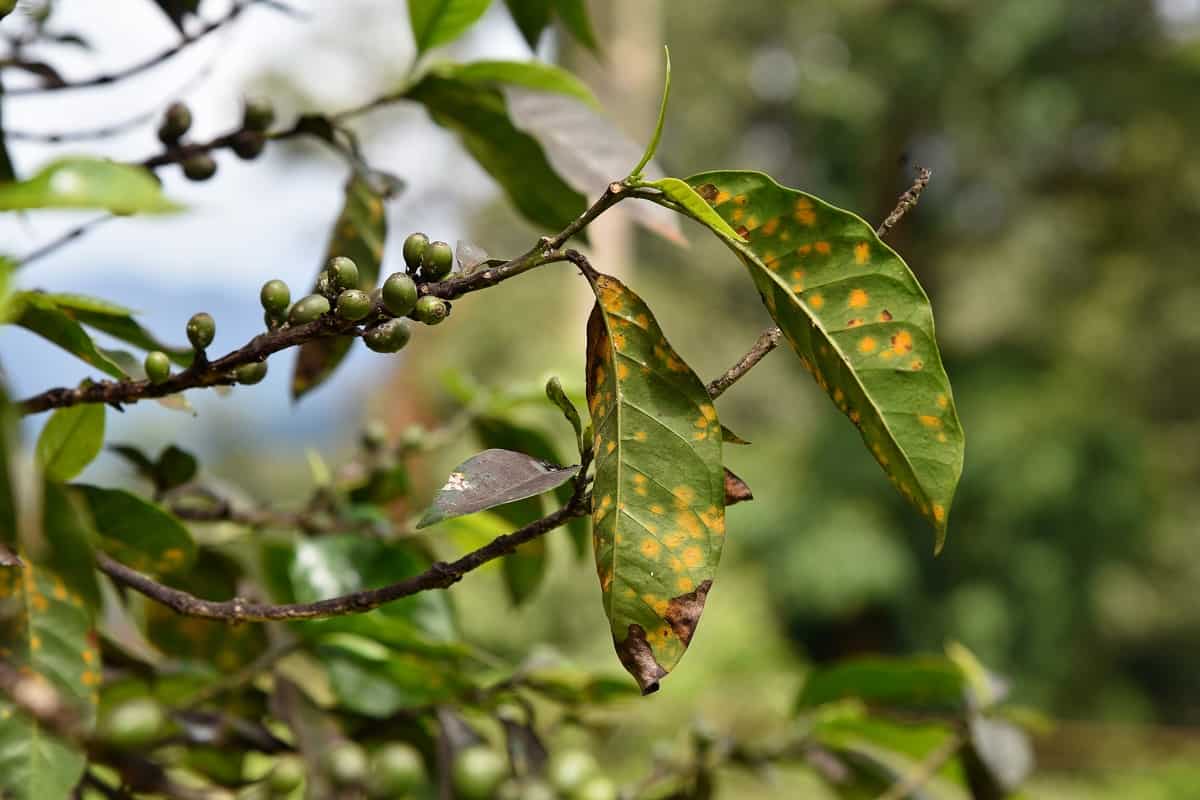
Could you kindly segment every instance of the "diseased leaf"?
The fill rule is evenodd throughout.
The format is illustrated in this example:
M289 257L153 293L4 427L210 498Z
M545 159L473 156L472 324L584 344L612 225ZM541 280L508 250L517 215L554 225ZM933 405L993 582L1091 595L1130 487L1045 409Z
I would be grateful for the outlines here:
M44 482L42 518L44 539L47 550L41 559L61 580L71 593L80 597L90 609L98 609L100 605L100 592L97 581L91 531L86 512L82 505L64 486L48 480Z
M549 230L559 231L586 209L585 197L565 182L547 160L545 152L535 139L515 127L509 115L509 110L500 91L487 85L429 75L409 90L406 96L424 104L436 123L458 134L465 148L498 183L521 214L534 224Z
M103 444L105 424L105 406L97 404L83 404L56 410L49 418L39 437L36 448L37 459L47 477L56 481L67 481L78 475L99 453Z
M643 300L614 278L602 274L591 278L597 302L588 323L587 396L595 433L596 464L593 491L593 531L597 568L614 642L622 662L646 694L657 690L660 679L678 664L695 631L717 568L725 532L725 500L721 426L703 382L671 348Z
M74 355L90 365L119 380L124 379L127 375L115 362L103 355L80 325L56 306L53 301L36 293L24 292L18 294L15 299L20 308L16 323Z
M938 551L944 542L948 515L962 467L964 442L949 383L937 348L930 301L902 259L860 218L755 172L709 172L687 180L725 222L748 241L743 244L717 233L746 265L765 304L805 366L838 407L859 429L867 446L899 491L934 526Z
M325 256L318 267L318 274L324 270L330 259L336 256L346 256L354 261L359 271L359 289L369 292L377 285L387 234L387 223L384 202L388 195L374 182L356 172L346 184L344 204L332 232ZM348 353L354 341L354 337L339 336L316 339L301 346L294 368L291 389L293 399L298 399L327 380Z
M94 527L100 538L100 545L109 555L136 570L154 573L178 572L189 565L195 557L195 546L188 530L171 514L159 507L123 490L109 489L85 485L72 486L83 499L91 514Z
M75 157L59 159L47 165L27 180L0 184L0 210L23 210L45 208L105 209L115 214L178 212L181 207L165 199L158 183L146 169L101 159Z
M175 347L165 344L135 321L133 311L111 302L79 294L65 293L44 293L42 297L49 300L67 316L87 326L144 350L159 350L167 354L173 362L182 367L190 367L195 353L191 347Z
M499 449L489 449L469 459L456 467L417 527L424 528L450 518L473 513L542 494L554 489L571 478L577 471L577 467L562 467L544 462L521 453Z
M948 659L937 657L894 658L864 657L845 661L815 671L808 676L797 700L797 710L810 709L825 703L852 698L858 699L872 706L899 710L960 712L967 707L966 680L960 669Z
M410 22L416 44L418 55L432 48L452 41L461 35L479 19L487 9L492 0L408 0Z
M585 195L596 196L614 180L620 180L626 172L643 155L643 149L623 133L606 117L593 108L570 96L540 91L522 86L507 86L504 91L515 127L533 137L542 147L550 164L568 185ZM685 243L676 216L661 207L644 203L623 206L632 219L653 232L679 244ZM651 161L644 171L652 175L663 174L655 161Z
M665 177L655 181L645 181L644 185L659 189L669 199L680 205L695 218L710 228L714 233L730 241L743 242L742 238L704 199L699 196L693 188L681 179L669 177Z
M80 723L84 733L92 727L101 677L99 655L91 629L91 618L83 599L70 591L62 580L48 568L25 559L23 568L0 568L0 640L6 648L5 658L24 673L47 683ZM0 692L0 795L18 800L65 800L82 775L86 758L78 748L53 735L44 726L11 705L6 694Z

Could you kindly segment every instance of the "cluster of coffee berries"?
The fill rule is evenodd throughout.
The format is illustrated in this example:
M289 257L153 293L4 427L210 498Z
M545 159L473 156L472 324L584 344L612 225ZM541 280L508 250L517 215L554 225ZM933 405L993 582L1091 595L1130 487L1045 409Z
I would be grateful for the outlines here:
M215 319L205 311L192 316L187 322L186 333L189 341L197 353L203 353L215 338ZM146 355L143 366L149 382L156 385L166 382L171 376L171 360L165 352L154 350ZM267 374L267 364L265 360L242 365L233 370L233 376L239 384L253 385L261 382ZM286 293L286 286L282 287Z
M274 119L273 107L263 101L249 100L244 103L242 126L228 141L228 145L239 158L250 160L258 157L264 149L268 130ZM172 149L180 148L183 139L192 126L192 114L188 106L181 102L173 102L167 108L158 129L158 137L163 144ZM179 161L183 172L190 181L205 181L214 176L217 170L217 162L208 150L195 147Z
M364 790L369 798L383 800L421 796L431 788L424 761L419 751L411 745L401 742L384 743L370 752L354 742L344 741L334 746L325 754L322 766L330 781L342 791ZM268 778L270 788L278 796L286 796L300 786L300 779L288 782L282 780L278 772L285 762L282 758ZM304 778L304 763L297 760L289 764L284 776Z

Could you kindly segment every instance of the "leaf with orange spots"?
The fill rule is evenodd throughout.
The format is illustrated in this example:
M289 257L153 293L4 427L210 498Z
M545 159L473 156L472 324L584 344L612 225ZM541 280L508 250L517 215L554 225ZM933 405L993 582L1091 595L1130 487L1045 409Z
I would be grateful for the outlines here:
M83 485L73 485L91 515L94 528L99 537L99 547L109 555L136 570L151 573L166 573L179 572L191 564L195 556L195 545L188 530L176 517L160 507L126 491Z
M657 690L660 679L675 667L692 639L719 561L725 530L725 504L721 425L702 381L672 349L644 301L613 277L590 275L597 302L588 323L587 396L595 434L595 482L593 488L593 542L604 603L618 655L645 694Z
M362 175L356 172L346 184L343 207L334 225L318 274L324 271L330 259L339 256L351 258L359 269L359 289L368 292L375 288L378 281L387 233L387 222L384 203L393 188L382 176ZM298 399L327 380L348 354L354 341L349 335L315 339L301 346L295 363L291 386L292 398Z
M861 218L804 193L782 186L761 172L708 172L687 179L700 197L746 241L738 241L713 228L747 267L764 303L804 365L837 406L858 427L869 450L904 497L935 527L937 550L944 542L948 514L962 468L964 438L937 345L930 301L906 264ZM682 209L703 223L702 217Z
M72 592L58 575L45 566L23 556L24 567L0 569L0 656L28 680L42 682L53 690L71 718L79 720L81 732L86 733L94 722L96 694L101 678L99 655L95 642L90 613L83 599ZM8 696L0 692L0 796L17 800L43 800L68 797L82 774L86 759L80 750L55 735L9 702Z

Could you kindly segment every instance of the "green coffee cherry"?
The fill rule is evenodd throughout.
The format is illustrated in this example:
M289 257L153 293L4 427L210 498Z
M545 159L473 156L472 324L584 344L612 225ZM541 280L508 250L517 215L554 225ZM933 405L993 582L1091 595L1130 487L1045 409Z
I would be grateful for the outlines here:
M598 773L598 765L594 757L588 752L581 750L569 750L555 755L550 761L547 767L547 776L558 791L564 794L572 794L591 778Z
M403 256L406 264L410 272L415 272L421 265L422 256L426 249L429 243L428 237L423 233L417 232L408 236L405 241L403 247Z
M204 311L192 316L187 323L186 331L189 341L196 350L203 350L211 344L215 335L215 322L212 316Z
M582 784L572 795L573 800L618 800L618 789L611 779L601 775L595 775Z
M327 268L336 288L343 289L357 288L359 283L359 274L358 267L352 259L342 256L332 258Z
M275 115L273 107L268 101L260 99L249 99L245 101L243 116L243 127L251 131L262 132L268 130L274 121Z
M409 341L411 334L407 323L400 319L391 319L383 322L367 331L363 335L363 340L367 347L373 351L381 353L394 353L403 348Z
M347 289L339 295L336 306L337 316L350 321L358 321L369 315L373 308L373 303L367 293L356 289Z
M368 774L368 763L366 754L362 747L352 742L344 742L337 745L326 754L326 767L330 777L334 783L343 786L353 785L362 783Z
M265 282L260 291L260 301L265 310L275 316L286 313L291 298L289 288L284 281L276 279Z
M191 181L205 181L214 176L217 170L217 162L207 153L197 153L186 158L182 163L182 168L185 176Z
M454 761L452 771L452 777L456 795L463 800L490 800L503 780L508 776L508 764L502 756L487 746L477 745L465 749L459 752Z
M150 697L141 697L128 700L113 707L101 721L98 726L102 738L114 746L123 749L134 749L143 747L160 738L167 723L167 717L162 707Z
M239 367L235 370L235 376L238 383L246 385L253 385L262 381L266 376L268 369L266 361L245 364Z
M305 764L300 757L290 754L286 754L279 757L267 778L268 787L272 793L278 796L286 796L296 790L304 780L306 773Z
M296 302L290 310L288 320L291 325L302 325L313 321L330 312L330 304L327 298L318 294L311 294Z
M421 258L421 274L426 280L439 281L449 275L453 266L453 252L451 246L445 242L437 241L426 246Z
M371 756L370 763L368 789L371 797L389 800L401 797L408 797L410 793L426 783L426 772L420 753L413 747L407 744L398 742L384 745Z
M253 160L261 154L265 146L266 138L262 132L246 130L236 134L231 143L231 148L238 157L244 160Z
M402 273L394 273L385 280L381 292L382 302L389 312L396 316L406 316L412 312L417 302L418 296L416 284L409 275Z
M428 325L437 325L449 315L449 305L441 299L431 295L427 295L419 298L413 310L414 317L419 321Z
M549 784L535 778L526 778L525 780L509 779L504 781L497 789L495 794L496 800L558 800L559 796Z
M170 376L170 361L167 355L160 351L152 351L146 355L144 363L145 372L149 381L154 384L159 384L165 382Z
M192 123L192 115L188 106L179 102L174 102L169 105L164 114L158 133L159 140L169 146L177 143L190 128Z

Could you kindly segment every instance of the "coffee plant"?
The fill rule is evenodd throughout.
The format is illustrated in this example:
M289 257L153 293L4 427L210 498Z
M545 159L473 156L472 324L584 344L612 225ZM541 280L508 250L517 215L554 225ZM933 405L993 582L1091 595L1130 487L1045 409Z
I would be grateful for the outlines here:
M465 32L488 8L489 0L409 0L417 63L396 90L358 108L281 120L264 100L247 101L238 127L206 141L190 138L193 114L181 101L166 103L157 120L161 150L133 163L72 155L20 177L0 150L0 209L32 214L41 209L95 209L117 217L181 212L155 175L176 168L192 181L220 180L217 151L251 160L284 140L310 138L337 153L346 165L344 202L310 287L269 280L261 288L264 331L230 353L211 352L221 314L199 311L174 333L149 332L119 301L33 287L35 260L88 232L87 225L25 256L4 259L0 321L23 328L88 364L95 377L19 399L4 393L0 481L0 794L20 800L150 797L195 798L707 798L718 792L718 769L805 765L841 797L1007 796L1029 772L1028 713L1004 704L1005 685L958 645L939 657L866 659L827 667L809 676L785 732L749 741L697 727L685 749L645 765L645 779L620 787L588 750L555 744L564 726L590 731L600 710L670 686L709 602L723 602L718 571L729 506L752 499L750 488L724 466L723 448L747 444L722 424L716 401L782 341L854 427L892 485L929 524L943 548L965 442L938 349L929 299L904 261L883 239L916 202L930 175L924 171L881 227L756 171L708 170L686 178L664 176L653 160L668 111L670 67L657 126L644 153L613 133L606 152L591 152L580 129L611 130L589 88L568 72L542 61L439 63L427 55ZM596 302L579 338L586 408L554 377L541 400L559 409L577 451L564 458L553 434L517 423L496 394L479 393L445 429L364 430L359 455L297 510L245 505L207 483L194 456L174 444L156 455L128 443L107 443L141 478L145 492L83 484L75 478L106 447L105 416L150 400L186 409L188 393L258 384L279 351L298 350L290 387L297 400L329 380L358 341L379 355L414 347L462 314L489 313L469 296L553 265L575 271ZM729 248L775 322L726 373L706 382L673 346L645 299L577 248L591 223L620 203L661 231L685 218ZM404 184L366 162L350 122L383 106L422 105L498 183L515 209L544 235L509 259L414 231L397 243L385 207ZM609 663L578 664L536 655L517 665L499 662L458 635L449 588L498 559L513 603L529 603L546 570L546 537L564 528L581 558L592 556L615 654ZM197 1L156 0L183 38L165 51L113 73L68 80L39 55L43 46L87 39L57 29L49 0L7 17L6 95L80 92L143 73L259 5L262 13L292 14L279 0L236 0L223 17L206 22ZM420 519L397 524L387 508L411 495L408 460L465 433L485 448L452 471ZM583 47L601 50L582 0L505 0L513 20L532 46L554 22ZM451 561L437 559L430 539L481 518L498 536ZM17 419L48 414L30 456ZM382 276L383 251L401 245L406 271ZM211 536L218 522L238 535Z

